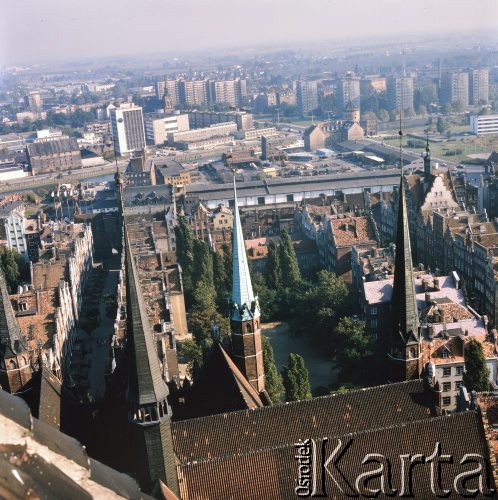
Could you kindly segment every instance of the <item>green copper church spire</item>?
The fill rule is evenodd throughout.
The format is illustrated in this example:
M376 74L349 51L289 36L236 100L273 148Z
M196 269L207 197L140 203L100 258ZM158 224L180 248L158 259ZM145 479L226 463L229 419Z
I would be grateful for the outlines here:
M235 176L234 174L233 181L234 197L233 248L232 252L233 256L233 275L231 301L236 304L241 308L245 306L250 310L255 299L250 276L242 228L239 211L236 188Z

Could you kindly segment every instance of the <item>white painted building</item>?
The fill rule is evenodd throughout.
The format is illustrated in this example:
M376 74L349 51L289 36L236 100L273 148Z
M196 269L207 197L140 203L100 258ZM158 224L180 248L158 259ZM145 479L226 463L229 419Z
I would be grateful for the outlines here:
M498 113L493 115L480 115L482 116L472 115L470 118L470 124L471 132L477 135L494 134L498 133Z
M20 201L14 201L4 204L0 209L0 244L5 244L8 248L13 249L20 253L25 258L27 258L27 247L25 235L25 226L24 204Z
M166 142L168 133L173 132L182 132L190 130L189 123L189 118L188 114L173 114L167 115L163 113L151 113L145 115L145 130L147 143L154 145L161 145Z
M142 108L131 103L124 103L117 107L110 109L110 121L111 133L115 142L116 153L122 156L133 151L139 151L145 149L145 132Z

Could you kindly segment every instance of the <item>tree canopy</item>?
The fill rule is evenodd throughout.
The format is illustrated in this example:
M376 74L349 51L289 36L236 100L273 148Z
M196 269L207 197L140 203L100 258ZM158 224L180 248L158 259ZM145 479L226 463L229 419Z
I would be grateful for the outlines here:
M472 339L466 344L464 353L465 371L463 378L463 382L468 391L474 391L481 392L489 390L490 385L489 378L489 370L486 365L486 362L481 343L474 339Z
M0 267L3 271L8 289L10 293L16 293L20 278L22 267L24 263L22 257L16 250L10 249L5 246L0 246Z
M284 393L284 388L281 374L279 372L275 364L273 349L268 338L262 335L263 358L265 377L265 388L273 404L281 403Z
M279 252L280 262L280 268L282 283L282 287L293 287L298 286L301 280L301 275L292 241L288 232L284 229L281 233Z
M295 401L309 399L312 397L308 371L305 365L304 359L299 354L290 353L287 366L283 368L282 372L283 382L285 389L285 401Z

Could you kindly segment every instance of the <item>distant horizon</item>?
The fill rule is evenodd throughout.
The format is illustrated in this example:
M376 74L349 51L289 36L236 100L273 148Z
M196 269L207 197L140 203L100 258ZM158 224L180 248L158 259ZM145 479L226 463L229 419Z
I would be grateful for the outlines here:
M294 0L283 2L264 0L253 0L250 6L238 0L213 0L207 4L199 0L186 0L180 5L169 0L127 0L102 2L86 0L84 11L75 9L71 3L63 0L6 0L0 22L0 63L1 67L77 62L89 59L100 60L141 57L183 57L212 51L214 56L237 51L303 49L312 44L324 45L330 43L337 47L360 46L371 41L376 45L398 39L400 45L419 36L425 39L462 35L462 43L470 35L484 38L498 34L498 3L493 0L481 0L477 3L466 0L421 0L417 3L400 0L378 0L375 5L365 3L360 0L350 0L346 6L339 0L316 0L310 4Z

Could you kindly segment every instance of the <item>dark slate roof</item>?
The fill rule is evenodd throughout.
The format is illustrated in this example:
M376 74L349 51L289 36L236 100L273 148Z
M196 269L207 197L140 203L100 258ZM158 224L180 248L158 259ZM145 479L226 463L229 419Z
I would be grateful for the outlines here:
M129 402L139 405L143 405L155 403L165 400L169 393L168 389L162 377L157 352L154 346L152 333L140 285L139 278L134 259L131 253L130 243L127 229L125 223L124 230L125 245L127 318L127 335L132 354L127 398Z
M152 205L161 204L159 205L170 204L172 201L172 191L170 185L157 185L155 186L141 186L125 187L123 191L123 199L125 207L130 207L144 205Z
M199 460L289 444L301 438L312 437L334 436L352 432L359 432L366 429L386 427L417 420L427 419L436 414L432 401L432 394L424 389L424 383L420 380L410 381L380 386L280 405L267 406L260 408L177 422L172 423L173 439L176 453L180 462Z
M56 139L43 142L38 142L32 143L27 146L28 155L31 157L52 155L75 151L79 151L79 147L76 138L62 138L60 139Z
M460 460L468 453L478 454L487 459L489 455L482 422L479 412L468 412L412 422L389 427L330 437L325 449L325 459L333 454L340 441L344 454L338 459L337 469L331 464L327 468L332 474L324 473L326 498L345 498L356 491L349 489L344 479L354 488L356 480L360 474L378 469L378 462L363 464L364 458L371 453L384 455L391 465L392 487L401 490L401 464L400 455L424 454L427 458L433 454L437 443L441 443L441 454L453 456L453 464L442 463L442 487L453 491L449 498L461 498L453 489L453 480L459 473L475 469L475 462L460 466ZM280 447L267 448L241 454L233 453L220 457L180 464L179 471L182 497L207 500L221 498L253 499L260 498L287 499L297 497L295 492L299 464L296 458L298 451L294 444L314 433L310 428L301 435L295 435L291 441ZM434 497L431 488L431 464L413 467L413 493L415 498L429 499ZM380 477L368 481L366 486L371 489L380 488ZM319 462L317 468L317 484L321 486L322 472ZM475 478L465 485L468 489L477 487ZM494 489L494 479L490 476L490 487ZM251 433L253 429L248 427L247 433ZM319 448L316 455L321 456Z
M400 183L400 189L398 199L399 204L398 206L396 240L395 270L393 286L392 312L393 328L393 338L396 343L400 341L398 334L402 336L401 341L406 344L412 337L418 338L418 332L419 322L414 279L409 227L408 222L408 215L404 182L403 176Z
M197 378L189 398L189 409L191 414L197 416L203 416L247 409L252 409L264 406L261 398L230 358L221 345L217 344L212 350L210 355L203 365L201 373Z
M11 357L19 353L27 350L27 346L25 341L23 338L12 307L4 275L0 269L0 357Z

